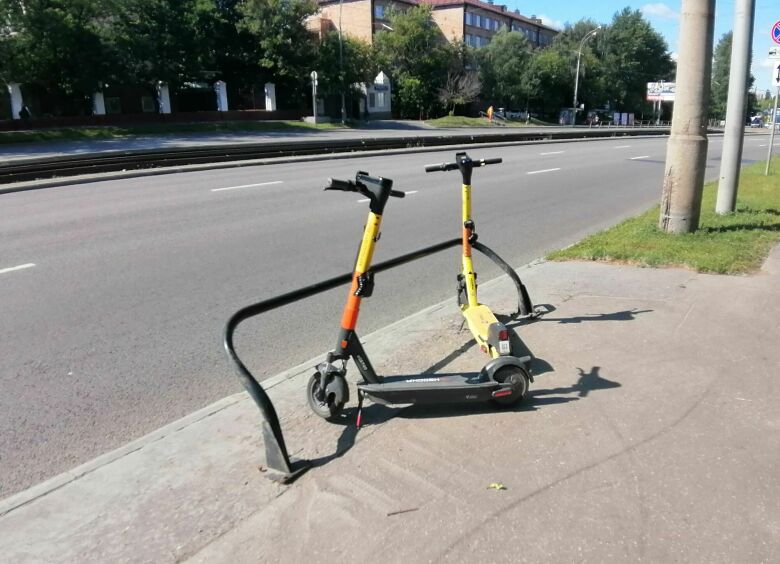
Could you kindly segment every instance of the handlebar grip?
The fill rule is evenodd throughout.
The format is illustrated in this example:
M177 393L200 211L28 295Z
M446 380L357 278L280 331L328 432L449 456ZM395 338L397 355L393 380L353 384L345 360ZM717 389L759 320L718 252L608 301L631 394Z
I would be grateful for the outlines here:
M437 164L425 165L425 172L445 171L454 170L458 168L458 163L441 163Z
M354 182L347 180L341 180L330 178L329 177L327 186L323 189L328 190L354 191L358 190Z
M490 158L488 159L482 159L481 162L481 166L484 166L494 164L498 164L502 163L502 158Z
M390 192L390 196L394 197L403 198L406 196L406 193L402 191L392 190Z

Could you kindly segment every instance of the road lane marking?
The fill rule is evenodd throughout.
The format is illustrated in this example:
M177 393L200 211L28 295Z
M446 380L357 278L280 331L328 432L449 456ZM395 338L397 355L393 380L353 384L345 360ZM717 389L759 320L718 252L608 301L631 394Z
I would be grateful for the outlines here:
M551 155L564 153L564 151L554 151L550 152L541 152L540 155Z
M542 170L532 171L527 172L528 175L545 173L547 172L551 172L561 170L560 166L557 168L546 169Z
M643 156L631 157L630 160L634 160L645 159L650 157L649 155L645 155Z
M618 149L629 148L632 146L628 145L622 145L620 146L616 146L613 148Z
M765 147L769 145L765 143L766 144L760 144L759 147Z
M212 192L216 192L246 188L255 187L265 186L279 184L283 183L283 181L272 181L268 182L253 184L243 185L211 189Z
M36 266L36 264L32 263L26 263L28 264L18 265L20 266L11 267L3 269L0 269L0 274L3 274L15 271L31 268Z
M415 194L419 192L416 190L412 191L406 191L405 193L408 195Z
M357 201L357 203L363 203L368 202L371 200L367 198L366 199L362 199Z

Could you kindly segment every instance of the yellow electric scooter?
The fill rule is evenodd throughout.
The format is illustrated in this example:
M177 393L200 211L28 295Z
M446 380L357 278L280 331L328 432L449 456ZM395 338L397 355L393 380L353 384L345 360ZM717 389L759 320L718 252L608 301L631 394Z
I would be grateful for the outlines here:
M470 330L481 349L493 358L513 355L509 337L509 331L503 323L499 322L490 308L478 302L477 291L477 275L474 269L472 258L472 248L484 254L500 267L513 281L518 291L518 312L512 314L528 318L537 316L540 312L535 311L527 291L516 272L505 261L489 248L478 242L472 215L471 195L472 187L472 172L474 168L501 163L501 158L473 160L464 152L458 152L456 156L456 162L426 165L425 172L460 170L462 177L462 269L457 278L458 282L457 291L458 303Z

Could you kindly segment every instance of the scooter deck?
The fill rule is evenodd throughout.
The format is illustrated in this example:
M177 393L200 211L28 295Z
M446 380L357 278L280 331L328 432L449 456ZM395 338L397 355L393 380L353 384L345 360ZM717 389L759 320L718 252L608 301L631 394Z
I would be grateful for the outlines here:
M454 403L480 401L487 401L493 398L493 394L501 385L480 373L456 373L457 374L404 375L384 377L383 382L378 384L366 383L358 383L358 388L376 402L385 404L432 403Z
M479 305L465 308L463 314L472 333L483 341L487 341L489 328L493 323L498 323L497 319L491 310L486 305L480 304Z

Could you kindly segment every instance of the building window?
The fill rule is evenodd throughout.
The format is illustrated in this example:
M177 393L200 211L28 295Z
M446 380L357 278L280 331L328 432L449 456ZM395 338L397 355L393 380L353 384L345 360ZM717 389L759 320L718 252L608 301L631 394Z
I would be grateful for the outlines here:
M385 92L380 92L376 93L376 103L375 107L383 107L386 105L385 102Z
M465 21L466 25L473 25L473 15L471 12L467 12L465 15Z
M376 97L375 93L369 93L369 107L372 108L376 108Z
M378 19L384 19L385 13L385 6L380 4L375 4L374 7L374 17Z
M475 14L474 17L474 25L477 27L481 27L481 16L477 14Z

